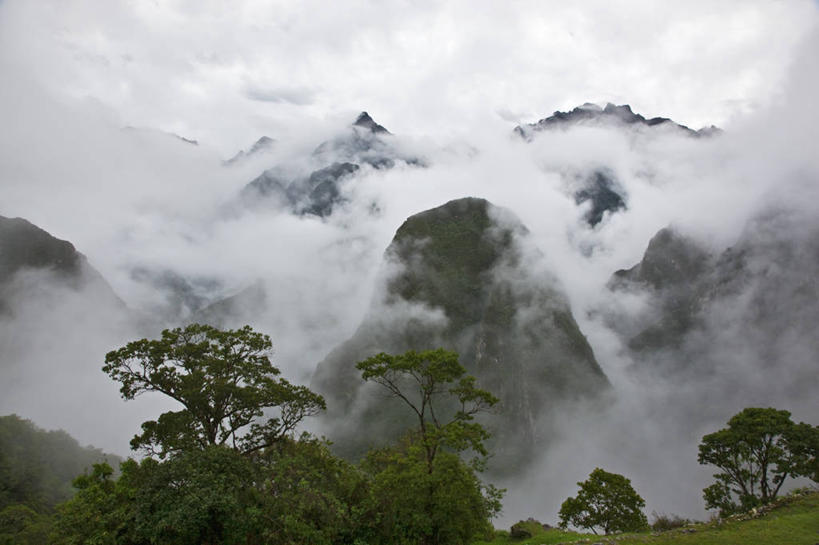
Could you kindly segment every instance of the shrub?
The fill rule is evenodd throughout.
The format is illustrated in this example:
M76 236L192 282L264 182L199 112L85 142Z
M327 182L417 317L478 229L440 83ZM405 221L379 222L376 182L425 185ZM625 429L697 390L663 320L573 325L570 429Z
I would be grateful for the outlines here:
M651 525L652 530L656 532L663 532L683 527L690 523L691 521L676 515L657 514L656 512L652 512L652 516L654 519Z

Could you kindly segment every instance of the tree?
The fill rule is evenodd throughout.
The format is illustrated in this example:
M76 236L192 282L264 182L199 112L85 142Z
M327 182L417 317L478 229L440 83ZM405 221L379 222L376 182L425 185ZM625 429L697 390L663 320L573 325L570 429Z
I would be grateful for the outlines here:
M139 462L128 460L120 465L122 473L119 479L112 479L112 469L106 464L95 465L93 473L80 476L75 480L76 496L58 507L57 525L50 541L56 545L78 545L88 543L104 545L131 545L153 543L172 545L211 545L227 543L252 543L261 532L260 493L253 485L257 482L258 468L247 456L225 446L210 446L203 449L177 453L162 463L149 457Z
M304 434L297 440L293 433L300 420L324 408L324 399L307 389L274 377L280 372L269 361L270 339L248 328L224 331L197 324L163 332L161 339L135 341L107 355L104 371L122 384L122 395L127 400L145 392L161 392L182 404L182 410L162 414L157 421L143 423L143 434L134 438L131 445L159 456L122 462L120 479L112 479L112 469L103 463L75 480L76 496L60 506L51 542L60 545L95 543L102 545L132 545L154 543L173 545L209 545L241 543L340 545L353 544L366 524L362 522L363 505L368 498L368 483L362 471L331 455L326 443ZM268 409L277 409L276 417L263 417Z
M596 534L596 527L600 527L606 535L613 532L638 531L647 528L648 522L642 511L646 503L632 487L630 480L621 475L607 472L597 467L586 481L577 483L580 488L577 497L569 497L562 504L559 513L561 527L566 528L570 524L577 527L590 529Z
M375 543L467 544L490 528L489 519L500 510L501 491L491 486L483 486L476 475L487 452L484 442L490 434L474 419L475 415L492 407L498 401L491 393L476 387L475 378L467 375L455 352L439 349L420 352L410 351L400 355L379 354L356 364L365 380L377 383L408 407L417 419L418 427L407 434L402 443L395 447L371 451L363 467L372 479L372 517L375 527L369 541ZM479 455L470 466L465 464L457 454L471 449Z
M260 511L265 521L261 542L272 545L303 543L314 545L334 545L353 544L364 535L361 530L368 526L370 520L365 505L369 496L369 484L364 473L351 464L330 453L328 442L303 434L299 441L287 439L267 449L259 456L260 478L257 484L261 491Z
M38 545L47 543L53 522L51 517L45 514L38 513L24 504L12 504L0 510L0 545Z
M717 481L703 490L707 508L720 510L722 516L771 502L775 499L787 478L803 476L817 480L819 473L817 458L819 451L819 428L803 423L796 424L791 420L789 411L768 408L747 408L729 419L728 427L704 436L699 447L698 462L703 465L708 464L716 466L722 471L713 475Z
M49 542L58 545L78 545L86 543L93 543L101 545L113 545L123 543L134 543L131 539L126 538L133 530L133 517L127 505L133 491L126 484L127 478L112 479L113 469L106 463L93 464L92 473L84 473L72 481L76 492L72 498L58 506L54 531ZM130 459L122 464L123 473L127 474L130 467L137 464Z
M381 353L360 362L355 366L362 371L362 379L380 384L410 408L417 418L420 441L423 447L428 471L432 472L434 461L441 447L446 446L458 452L471 449L484 457L487 453L483 442L489 437L488 432L473 419L476 414L489 409L499 401L489 392L476 387L475 377L465 375L466 369L459 363L457 353L440 348L421 352L410 351L400 355ZM454 410L446 410L454 405Z
M248 326L235 330L220 330L207 325L193 324L186 327L163 331L160 340L138 340L107 354L103 371L122 384L120 391L124 399L130 400L145 392L160 392L182 404L182 410L163 413L156 421L142 423L143 433L132 440L132 448L145 450L162 458L171 453L220 445L224 445L246 454L266 448L291 433L303 419L325 409L324 399L303 386L294 385L282 378L273 378L281 372L268 360L272 342L268 336L255 332ZM264 412L276 408L279 415L264 419Z
M423 448L409 436L396 446L372 450L362 464L362 468L371 478L370 506L366 511L371 525L370 532L365 541L373 545L398 545L433 544L464 545L474 542L477 536L484 540L492 533L491 518L500 512L503 491L480 482L473 468L461 460L457 454L445 450L438 453L430 473Z

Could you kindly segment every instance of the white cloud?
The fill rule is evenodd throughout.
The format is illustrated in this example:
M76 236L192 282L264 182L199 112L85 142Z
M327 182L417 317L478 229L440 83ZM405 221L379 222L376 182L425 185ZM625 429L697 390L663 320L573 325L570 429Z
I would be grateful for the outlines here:
M57 95L94 98L117 112L126 124L158 127L211 143L227 154L264 133L282 132L305 117L320 119L348 110L367 109L387 126L403 133L453 133L485 124L499 109L520 112L532 119L590 100L628 102L647 115L666 115L696 127L712 123L725 124L738 115L767 104L779 91L794 45L817 18L815 5L810 1L776 2L767 1L689 2L683 5L643 1L587 2L580 6L558 2L354 2L331 4L324 2L146 2L123 3L83 0L33 2L6 1L0 9L4 49L41 84ZM258 101L264 96L282 100Z

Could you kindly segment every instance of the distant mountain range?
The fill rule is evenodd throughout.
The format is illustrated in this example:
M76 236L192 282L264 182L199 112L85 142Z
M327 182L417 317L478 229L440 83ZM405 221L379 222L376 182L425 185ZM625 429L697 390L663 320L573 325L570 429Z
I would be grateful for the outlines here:
M367 388L354 364L376 353L442 347L457 351L469 372L501 399L498 410L485 421L495 434L493 446L498 467L518 468L548 446L553 430L548 422L580 406L602 411L615 393L578 324L562 285L550 273L549 257L528 249L539 245L515 214L485 200L466 196L407 217L384 252L382 277L368 311L354 334L318 362L311 385L329 400L323 427L340 451L355 458L372 445L392 440L409 421L400 409ZM643 259L631 268L614 272L607 288L613 301L630 294L640 299L641 305L612 306L600 311L606 326L617 335L634 366L629 372L657 377L677 386L707 377L730 398L732 383L740 396L755 396L752 403L773 403L794 393L801 399L819 387L815 366L819 351L819 220L772 206L754 216L732 248L717 250L672 226L660 231L648 243ZM241 206L327 220L348 197L347 185L366 172L395 168L424 169L428 161L404 152L395 136L364 112L340 135L315 147L304 175L289 175L274 165L247 184L236 199ZM108 284L69 241L60 240L23 219L0 217L0 316L13 320L14 308L40 286L92 293L106 304L124 306ZM167 320L202 320L217 325L241 323L265 307L266 287L257 283L232 296L214 301L212 294L222 289L208 280L134 266L132 279L168 295ZM695 131L665 118L646 119L625 106L587 104L514 129L524 147L545 132L579 126L604 126L615 130L668 131L684 137L700 138L720 132L713 127ZM628 208L628 196L619 183L617 170L603 165L584 171L565 170L566 191L585 212L586 229L606 229L606 218ZM264 139L230 160L235 163L275 145L273 139Z

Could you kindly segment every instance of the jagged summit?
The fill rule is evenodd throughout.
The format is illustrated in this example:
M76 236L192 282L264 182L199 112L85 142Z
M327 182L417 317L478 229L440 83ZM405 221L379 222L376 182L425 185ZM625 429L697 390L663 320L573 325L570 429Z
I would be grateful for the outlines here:
M611 125L652 127L661 126L673 128L694 137L707 136L720 132L717 127L713 126L695 131L684 125L679 124L668 118L662 117L647 118L634 112L628 104L620 105L608 103L603 107L596 104L587 102L567 112L556 111L550 116L530 124L521 125L515 128L515 132L526 140L530 140L535 132L549 129L562 128L579 125Z
M254 143L248 153L250 154L267 149L272 146L275 142L275 140L267 136L262 136Z
M386 128L375 122L372 118L366 111L362 111L353 124L353 126L359 127L367 129L376 134L391 134Z
M225 165L231 165L258 154L271 150L275 144L276 140L267 136L261 136L251 147L248 151L240 150L232 157L224 162Z

